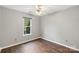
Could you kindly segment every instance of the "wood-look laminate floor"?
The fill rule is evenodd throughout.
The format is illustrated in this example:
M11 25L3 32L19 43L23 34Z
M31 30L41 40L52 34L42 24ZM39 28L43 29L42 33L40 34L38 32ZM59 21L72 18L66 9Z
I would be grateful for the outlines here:
M15 46L7 48L2 50L2 53L78 53L79 51L76 51L72 49L67 48L63 46L59 45L55 43L50 42L42 39L38 39L36 40L35 40L22 44Z

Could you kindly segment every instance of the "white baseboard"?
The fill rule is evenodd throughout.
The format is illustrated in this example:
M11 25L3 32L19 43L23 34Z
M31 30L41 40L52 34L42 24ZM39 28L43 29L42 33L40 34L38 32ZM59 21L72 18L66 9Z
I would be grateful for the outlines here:
M24 43L34 40L38 39L39 38L41 37L36 37L38 38L35 38L24 41L12 44L13 45L3 46L5 47L0 47L0 51L3 49L14 46Z
M62 46L64 46L71 49L78 51L79 51L79 49L73 47L63 44L60 43L55 41L49 40L45 38L41 38L51 42L58 44Z

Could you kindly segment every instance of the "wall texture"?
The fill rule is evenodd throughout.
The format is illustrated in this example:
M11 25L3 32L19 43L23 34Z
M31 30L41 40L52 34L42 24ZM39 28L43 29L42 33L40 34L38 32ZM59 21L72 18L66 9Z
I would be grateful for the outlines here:
M42 37L48 40L57 42L68 46L74 47L79 49L79 6L75 6L77 7L74 7L61 11L58 12L53 14L41 17L41 33Z
M2 36L0 36L0 47L5 47L5 46L8 46L13 44L15 44L19 42L26 41L28 40L34 39L39 37L39 33L40 33L40 28L39 28L39 17L36 16L28 15L28 14L21 12L15 10L7 9L8 8L0 7L0 26L4 28L2 28L2 32L1 29L0 29L1 32L0 32L0 35L2 35ZM23 18L25 15L26 17L31 17L32 18L32 34L31 35L23 36L23 25L25 24L23 23ZM3 25L1 25L1 22ZM1 18L2 18L2 19ZM3 34L3 35L2 35Z

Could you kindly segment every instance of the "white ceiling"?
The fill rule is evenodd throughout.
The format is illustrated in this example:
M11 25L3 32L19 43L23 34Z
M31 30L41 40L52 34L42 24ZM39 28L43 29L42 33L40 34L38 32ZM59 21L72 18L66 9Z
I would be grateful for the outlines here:
M29 14L36 15L35 10L36 12L35 5L3 5L3 7L4 7L16 10L28 13ZM43 5L44 10L43 11L41 16L45 15L56 12L62 10L75 6L73 5Z

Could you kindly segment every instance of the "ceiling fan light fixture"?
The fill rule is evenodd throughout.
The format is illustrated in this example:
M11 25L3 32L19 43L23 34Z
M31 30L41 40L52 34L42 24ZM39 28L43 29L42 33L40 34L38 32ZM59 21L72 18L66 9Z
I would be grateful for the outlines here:
M42 11L38 11L37 9L36 13L37 15L41 15L42 13Z
M42 13L42 5L37 5L36 8L36 13L37 15L41 15Z

